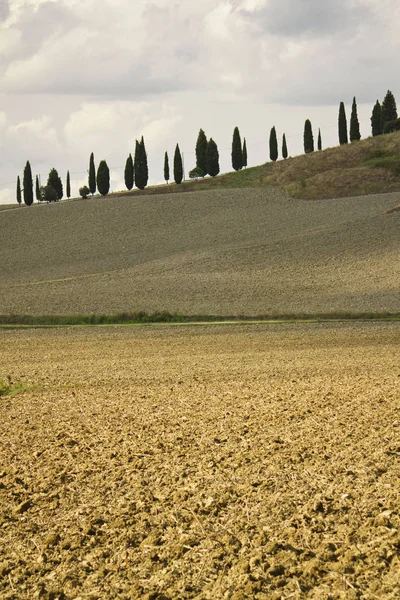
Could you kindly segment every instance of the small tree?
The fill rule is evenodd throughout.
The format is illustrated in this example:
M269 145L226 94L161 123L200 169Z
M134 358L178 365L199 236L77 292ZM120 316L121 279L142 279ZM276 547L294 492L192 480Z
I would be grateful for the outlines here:
M90 156L89 167L88 182L88 186L91 194L93 195L96 191L96 173L94 160L94 156L93 151Z
M275 126L271 129L270 133L269 144L270 155L270 159L275 162L277 160L278 156L278 147L276 131Z
M23 196L25 204L28 206L32 205L33 201L33 183L31 167L28 160L24 168L23 179Z
M339 112L338 123L339 141L340 145L343 145L348 143L347 125L347 120L345 111L345 107L343 102L340 103Z
M130 153L127 159L125 167L124 176L125 184L127 189L130 190L133 188L134 182L134 166L132 156Z
M314 141L311 122L307 119L305 122L304 131L304 149L305 153L310 153L314 152Z
M242 152L242 157L243 167L246 168L247 168L248 162L247 151L247 147L246 138L244 138Z
M383 134L382 117L382 108L378 99L373 108L371 119L372 134L374 137Z
M284 132L282 139L282 155L283 159L286 159L288 156L287 144L286 139L285 133Z
M201 169L204 174L204 177L207 173L207 160L206 158L208 142L207 143L207 138L203 129L200 129L197 140L195 149L196 155L196 166Z
M58 198L57 194L57 190L55 190L51 185L41 186L40 191L41 201L48 202L56 202Z
M232 165L233 169L237 171L241 170L243 167L243 154L241 140L239 130L236 126L233 133L232 146L232 153L231 151Z
M135 183L136 187L142 190L146 187L148 180L148 173L147 156L145 148L144 140L143 135L140 142L136 140L135 150L134 169L134 175Z
M18 175L17 177L16 196L17 202L20 206L21 204L22 200L21 187L20 182L20 178Z
M359 119L358 121L357 109L356 98L354 97L353 99L351 116L350 123L350 140L351 142L355 141L359 141L361 137L360 132Z
M386 94L385 98L382 104L382 128L384 133L385 124L388 122L395 121L398 117L396 103L395 99L391 91L389 89Z
M178 143L175 148L174 159L174 179L176 184L181 184L183 177L183 166L181 153L179 147Z
M321 151L322 149L322 141L320 128L318 134L318 138L317 145L318 151Z
M70 179L70 175L69 171L67 171L66 182L66 195L68 199L71 197L71 192Z
M86 199L90 192L90 189L88 188L89 187L85 185L80 188L79 187L79 192L80 196L84 199Z
M63 196L63 187L61 179L58 174L57 170L53 167L49 173L49 174L47 182L47 186L50 186L56 190L57 196L56 200L61 200Z
M36 175L35 182L35 193L36 199L37 201L41 201L41 195L40 188L39 179L38 175Z
M189 171L189 178L192 179L197 179L201 177L202 178L204 177L204 173L201 168L200 168L196 166L196 167Z
M210 176L214 177L218 175L220 171L219 160L219 154L218 150L217 145L211 137L208 142L207 147L206 161L207 171Z
M110 187L110 174L108 166L105 160L101 160L97 172L97 188L100 194L104 196L108 194Z
M164 161L164 179L166 182L168 184L170 177L169 161L168 154L169 153L165 152Z

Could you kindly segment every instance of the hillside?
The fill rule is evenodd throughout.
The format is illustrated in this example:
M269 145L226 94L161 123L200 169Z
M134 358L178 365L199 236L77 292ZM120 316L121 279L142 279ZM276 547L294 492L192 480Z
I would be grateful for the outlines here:
M291 313L388 311L398 313L400 306L400 212L386 212L400 204L400 193L331 200L306 201L292 199L282 190L270 188L215 190L169 195L96 197L86 200L53 204L0 212L0 314L58 314L109 313L140 310L164 310L189 314L248 315Z

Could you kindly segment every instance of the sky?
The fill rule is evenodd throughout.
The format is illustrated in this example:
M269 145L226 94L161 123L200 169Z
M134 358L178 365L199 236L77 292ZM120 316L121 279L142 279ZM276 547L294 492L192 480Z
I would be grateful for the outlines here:
M269 132L275 125L279 141L285 132L290 156L302 153L304 121L310 118L316 139L320 127L324 147L338 145L337 123L339 102L344 101L349 120L352 100L356 96L362 138L371 135L370 116L376 99L382 101L389 88L400 100L400 5L398 0L200 0L0 0L0 203L15 202L16 175L22 176L27 159L44 184L50 169L55 166L64 182L67 169L71 174L72 195L78 195L78 188L86 183L90 152L94 152L96 165L104 158L111 170L111 190L124 190L123 173L127 155L134 152L135 139L144 136L149 162L149 183L162 183L164 152L169 154L171 164L176 143L183 153L186 173L195 166L195 144L200 127L219 147L221 172L232 170L230 154L233 130L236 125L247 142L249 167L269 161Z

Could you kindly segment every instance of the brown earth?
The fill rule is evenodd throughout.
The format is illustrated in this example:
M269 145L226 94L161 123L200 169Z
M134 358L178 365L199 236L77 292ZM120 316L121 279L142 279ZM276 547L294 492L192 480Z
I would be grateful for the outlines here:
M399 205L400 193L331 200L308 201L292 199L276 188L202 191L185 194L99 198L5 211L0 216L0 314L64 314L116 313L130 311L166 311L185 314L248 315L336 312L400 312L400 212L387 212Z
M393 600L400 598L400 522L399 511L400 449L400 379L399 354L400 324L369 324L116 328L10 331L1 333L0 356L1 374L32 388L13 397L0 397L0 597L8 600L55 599L248 599Z

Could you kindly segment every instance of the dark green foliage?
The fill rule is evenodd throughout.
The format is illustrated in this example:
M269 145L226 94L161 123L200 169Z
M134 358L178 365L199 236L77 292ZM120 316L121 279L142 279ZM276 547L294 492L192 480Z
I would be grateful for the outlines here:
M200 129L197 140L195 149L196 155L196 166L201 169L204 174L203 176L208 173L207 168L207 157L206 159L207 151L207 147L208 145L207 138L203 129Z
M218 150L217 145L211 137L207 145L206 161L207 171L210 176L214 177L218 175L220 171L219 160L219 154Z
M33 183L31 167L28 160L24 169L23 178L23 196L25 204L28 206L32 205L34 199L33 196Z
M318 151L321 151L322 149L322 140L321 133L320 129L319 129L317 145Z
M179 147L177 143L174 155L174 179L176 184L181 184L183 177L183 166L182 159Z
M127 159L125 167L124 176L125 184L127 189L130 190L133 188L134 182L134 166L132 156L130 153Z
M372 134L374 137L383 134L382 117L382 108L378 99L373 108L371 119Z
M21 187L20 182L20 178L18 175L17 180L16 193L16 197L18 204L21 204L22 200Z
M196 166L196 167L189 171L189 178L192 179L196 179L202 177L204 177L204 173L201 168L200 168Z
M169 161L168 154L169 153L165 152L164 161L164 180L168 183L170 178L170 174Z
M53 167L49 173L49 174L47 182L47 186L50 186L56 190L57 196L56 200L61 200L63 196L63 187L61 179L58 174L57 170Z
M94 159L94 154L92 153L91 152L89 165L88 186L91 194L94 194L96 191L96 173Z
M148 168L147 155L145 147L144 140L143 135L139 143L136 139L135 149L134 170L134 174L135 184L137 188L143 190L147 186L148 178Z
M40 199L41 201L50 202L56 202L58 198L57 193L53 186L49 185L45 185L47 186L42 186L40 189Z
M35 182L35 193L36 199L37 201L41 201L41 195L40 188L39 179L38 175L36 175Z
M244 138L242 152L242 157L243 167L246 168L248 163L247 152L247 147L246 138Z
M238 127L235 127L233 135L231 156L232 160L232 166L234 170L238 171L243 168L243 153L240 135Z
M347 120L345 111L345 107L343 102L340 103L339 112L338 123L339 141L340 145L347 144L348 142L347 124Z
M385 124L384 129L384 133L389 133L400 130L400 119L395 119L397 120L390 121Z
M278 147L276 131L275 127L272 127L271 131L270 132L269 144L270 158L272 161L276 161L278 157Z
M357 109L356 98L354 97L353 99L351 116L350 123L350 140L351 142L355 141L359 141L361 137L360 132L359 122L357 113Z
M80 187L79 192L80 196L85 200L90 192L90 190L87 185Z
M311 122L307 119L305 122L304 131L304 149L305 153L312 153L314 150L314 141Z
M108 166L105 160L101 160L97 172L97 188L100 194L104 196L108 194L110 187L110 175Z
M391 121L395 121L398 117L396 103L395 99L391 91L389 89L386 94L385 98L382 104L382 124L383 132L385 132L385 124Z
M283 134L282 143L282 156L285 160L288 156L288 152L286 138L285 134Z
M66 181L66 195L68 199L70 198L71 194L70 178L70 174L68 170L67 172Z

